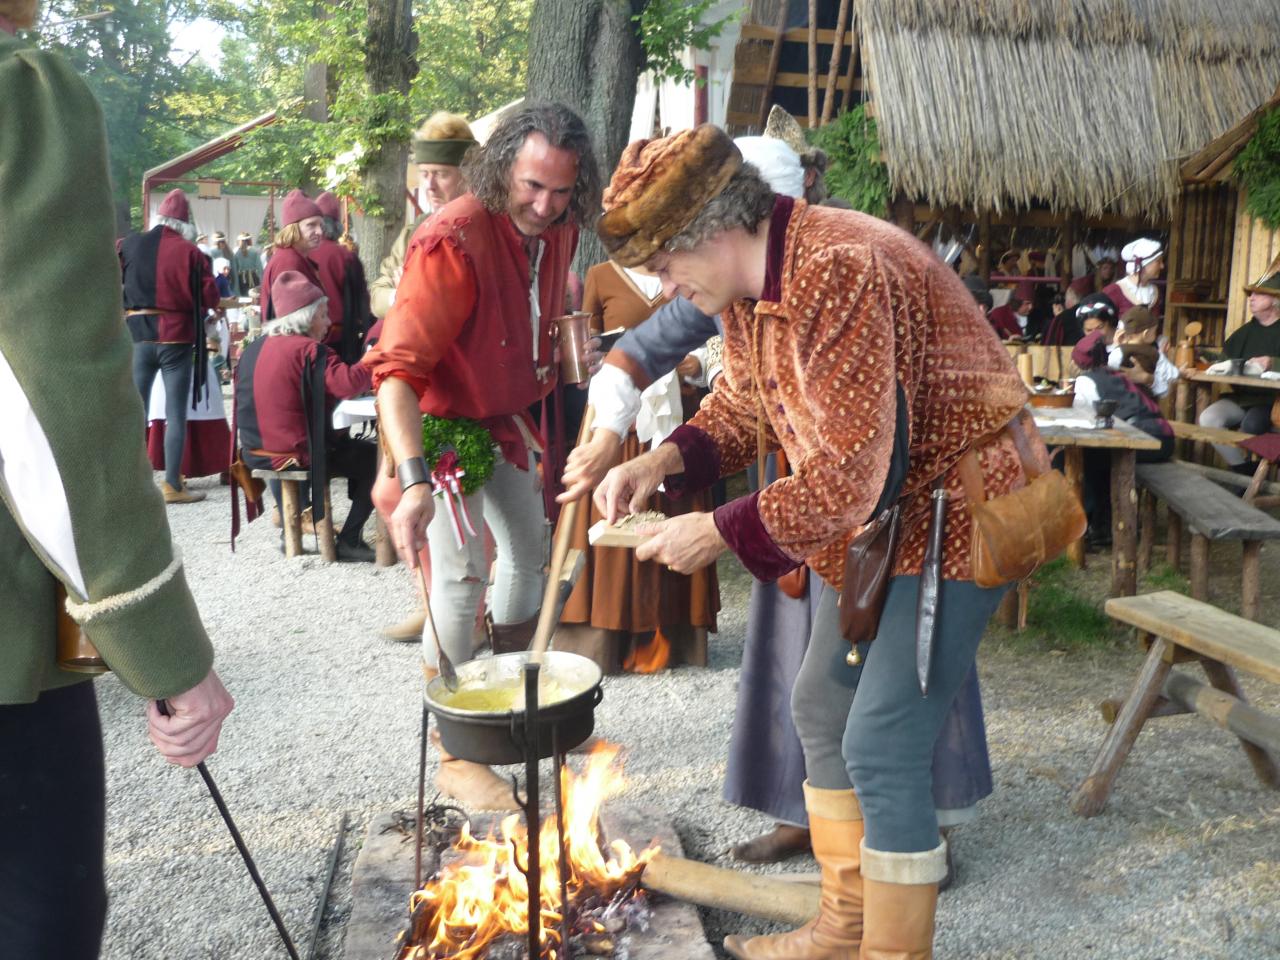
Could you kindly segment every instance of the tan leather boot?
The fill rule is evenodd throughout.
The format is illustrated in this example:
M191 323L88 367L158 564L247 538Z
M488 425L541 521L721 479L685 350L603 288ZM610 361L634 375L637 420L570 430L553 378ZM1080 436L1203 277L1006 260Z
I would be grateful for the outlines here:
M862 848L864 909L865 913L862 942L859 960L931 960L938 884L946 872L946 841L933 850L916 853L891 853Z
M426 618L425 610L420 609L400 622L386 627L379 634L385 639L396 642L416 642L422 639Z
M523 651L528 649L536 631L538 617L536 615L526 621L510 624L498 624L493 622L491 617L486 616L486 624L489 634L492 650L495 655Z
M821 868L821 898L817 917L798 929L787 933L749 938L732 934L724 940L725 951L738 960L857 960L862 933L862 885L860 862L863 827L860 808L853 790L831 790L815 788L805 782L804 787L813 852Z
M469 810L516 811L520 809L515 800L510 782L499 776L489 766L455 757L444 749L438 731L433 729L429 738L439 753L439 768L435 781L436 788L443 795L457 801ZM438 675L438 671L424 663L422 669L425 681L429 682Z
M160 488L166 504L180 504L200 502L206 499L206 493L199 491L193 491L184 482L180 488L175 488L165 481L161 481Z

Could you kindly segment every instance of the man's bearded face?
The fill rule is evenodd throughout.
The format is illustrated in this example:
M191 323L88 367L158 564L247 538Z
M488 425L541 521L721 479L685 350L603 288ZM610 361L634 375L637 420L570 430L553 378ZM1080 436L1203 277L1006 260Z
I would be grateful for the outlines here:
M526 237L538 236L563 217L570 204L578 172L578 157L574 151L553 147L542 134L535 132L529 135L517 153L511 169L507 204L509 216L519 232Z

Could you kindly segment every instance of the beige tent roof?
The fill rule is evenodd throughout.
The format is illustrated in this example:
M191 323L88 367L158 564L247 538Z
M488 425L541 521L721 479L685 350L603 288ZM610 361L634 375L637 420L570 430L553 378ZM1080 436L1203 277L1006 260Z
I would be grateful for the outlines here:
M1280 7L1272 0L855 0L870 93L875 107L884 158L895 190L935 204L998 209L1039 201L1089 214L1164 215L1180 189L1179 162L1225 132L1270 97L1280 81Z

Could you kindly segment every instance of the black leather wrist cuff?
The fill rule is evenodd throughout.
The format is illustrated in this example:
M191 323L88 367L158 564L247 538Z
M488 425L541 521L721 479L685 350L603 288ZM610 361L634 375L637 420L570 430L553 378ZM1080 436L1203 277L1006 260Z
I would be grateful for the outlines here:
M396 472L402 492L415 485L427 483L431 477L424 457L414 457L400 463L397 467Z

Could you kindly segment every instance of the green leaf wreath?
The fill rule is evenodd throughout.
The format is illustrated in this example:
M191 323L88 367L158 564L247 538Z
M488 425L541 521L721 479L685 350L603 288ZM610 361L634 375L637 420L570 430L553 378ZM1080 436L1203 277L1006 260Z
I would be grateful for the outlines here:
M477 421L465 418L447 419L427 414L423 419L423 445L425 459L433 469L442 455L450 449L456 453L459 465L464 472L460 485L464 494L469 495L479 490L492 476L495 464L494 443L489 431Z

